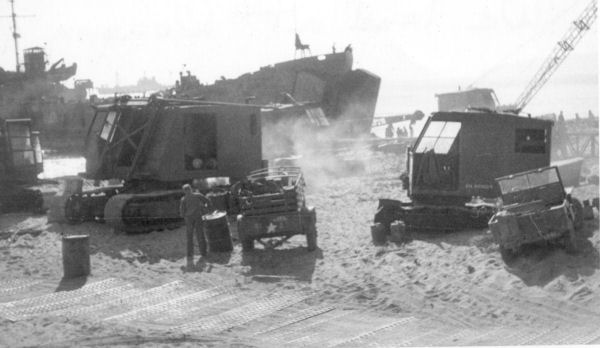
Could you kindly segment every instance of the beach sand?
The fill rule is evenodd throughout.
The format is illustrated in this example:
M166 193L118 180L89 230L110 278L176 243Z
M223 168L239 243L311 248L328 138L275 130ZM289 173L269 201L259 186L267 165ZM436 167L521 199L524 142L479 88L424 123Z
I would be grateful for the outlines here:
M0 215L0 303L78 289L111 278L128 291L151 289L175 281L184 283L187 290L226 287L248 301L243 304L251 307L251 300L270 294L308 294L302 312L330 306L337 311L350 310L360 314L345 321L365 319L351 327L369 326L367 321L409 319L419 323L410 329L415 338L402 341L408 345L435 344L427 339L438 328L448 328L448 334L438 332L442 338L454 335L452 328L467 330L471 340L458 340L456 344L505 344L529 342L508 339L502 332L515 332L524 328L535 330L538 341L546 333L570 332L576 327L589 337L588 342L599 342L600 302L600 239L597 210L593 220L587 220L579 239L579 253L571 255L556 246L534 246L526 248L520 256L508 266L502 259L489 230L471 230L453 233L414 234L411 241L402 244L390 243L376 247L371 241L370 229L379 198L399 198L403 196L399 175L404 169L404 156L365 152L354 155L361 164L349 172L332 175L306 164L307 203L317 209L318 250L307 252L305 236L295 236L278 249L266 250L259 244L254 252L242 253L239 243L234 243L234 252L212 254L192 272L185 271L185 228L133 235L116 234L102 223L64 224L48 222L47 217L24 214ZM281 341L245 339L245 333L282 322L281 316L264 315L253 321L241 321L237 331L225 330L217 335L185 335L176 330L137 320L134 325L121 325L119 321L102 321L95 315L64 315L44 307L17 320L6 318L7 308L0 305L0 346L154 345L177 346L269 346L280 346ZM61 235L89 234L92 275L79 284L62 281ZM584 200L598 195L598 185L577 187L573 195ZM318 340L341 343L338 331L323 331ZM186 318L186 309L178 313L179 323L192 321L200 311L188 306L191 318ZM370 343L376 342L380 331L373 328ZM311 342L288 338L289 345ZM390 328L388 346L395 346ZM364 343L365 336L352 341Z

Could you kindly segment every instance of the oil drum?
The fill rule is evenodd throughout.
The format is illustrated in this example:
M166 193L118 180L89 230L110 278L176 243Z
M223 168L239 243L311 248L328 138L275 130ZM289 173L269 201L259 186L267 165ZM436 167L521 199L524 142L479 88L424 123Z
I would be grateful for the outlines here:
M209 251L212 252L229 252L233 250L233 246L228 225L226 212L222 211L217 211L211 214L204 215L205 232Z
M387 239L387 237L384 225L380 223L375 223L375 224L371 226L371 232L373 244L377 245L381 245L386 243Z
M64 279L74 278L82 276L86 276L90 274L89 235L72 235L70 236L64 236L62 239L62 248Z
M391 223L390 230L390 235L389 240L392 242L397 243L401 243L406 242L410 240L410 234L404 223L400 221L396 221Z

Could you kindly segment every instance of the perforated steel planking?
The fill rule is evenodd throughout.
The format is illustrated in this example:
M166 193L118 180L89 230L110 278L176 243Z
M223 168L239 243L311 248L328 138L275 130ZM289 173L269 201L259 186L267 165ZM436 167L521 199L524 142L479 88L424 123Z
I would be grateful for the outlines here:
M253 334L253 336L257 336L266 334L273 331L276 331L283 328L320 315L331 311L335 309L334 307L326 306L325 307L307 308L296 313L293 318L284 322L270 327L266 329L260 331Z
M98 290L92 293L81 293L71 297L62 299L58 301L49 301L43 304L33 306L17 308L14 309L10 308L5 309L3 313L5 317L13 321L20 320L33 316L65 311L67 309L80 305L86 305L81 303L83 301L104 296L113 297L122 292L132 289L132 285L129 284L112 288Z
M35 285L42 283L42 280L33 280L35 281L19 279L15 280L0 282L0 301L2 301L2 296L6 296L11 295L24 289L29 288Z
M177 331L190 332L217 333L233 327L241 325L286 307L290 306L307 298L307 296L298 294L290 295L279 294L270 297L257 300L252 303L236 308L186 324L172 328Z
M140 319L158 314L164 314L164 312L171 311L174 309L178 309L184 311L196 302L201 301L226 293L228 291L223 288L212 288L177 297L149 306L143 307L117 315L109 317L103 320L110 320L123 322Z
M110 278L105 280L99 281L91 284L87 284L77 290L56 292L50 294L33 297L0 304L0 315L18 312L25 309L34 307L51 305L54 303L65 303L64 301L76 300L79 297L122 286L124 284L114 279Z
M408 323L409 322L415 320L413 317L401 318L403 319L393 321L387 324L378 327L347 339L339 340L336 342L332 343L327 347L335 347L346 346L354 342L361 341L368 338L371 338L379 332L392 329L397 326Z

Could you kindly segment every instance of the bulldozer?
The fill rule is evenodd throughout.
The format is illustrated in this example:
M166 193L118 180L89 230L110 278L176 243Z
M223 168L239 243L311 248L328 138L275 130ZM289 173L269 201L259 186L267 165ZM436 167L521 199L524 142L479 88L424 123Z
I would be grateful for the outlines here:
M243 178L248 172L261 168L264 164L262 159L260 106L188 100L166 99L154 96L148 99L132 99L125 96L115 99L115 103L95 106L95 115L90 125L85 144L86 171L83 177L98 183L103 180L118 181L117 185L107 185L73 194L66 202L65 215L68 221L75 222L95 220L104 221L117 230L128 232L142 232L179 226L182 221L178 214L178 203L182 194L181 185L196 180L207 183L209 178L224 178L228 180L212 180L220 185Z
M0 119L0 213L29 210L33 212L41 212L43 204L42 192L26 187L36 183L38 174L43 173L43 157L39 139L39 132L32 131L32 119Z
M409 230L421 230L453 231L468 228L485 228L496 209L498 199L501 195L496 186L495 179L502 176L550 165L550 158L552 121L519 116L511 113L499 113L487 110L473 110L465 112L435 112L428 118L417 140L407 151L407 173L401 175L403 186L407 193L405 200L381 199L373 222L381 224L385 232L389 233L391 222L402 221Z

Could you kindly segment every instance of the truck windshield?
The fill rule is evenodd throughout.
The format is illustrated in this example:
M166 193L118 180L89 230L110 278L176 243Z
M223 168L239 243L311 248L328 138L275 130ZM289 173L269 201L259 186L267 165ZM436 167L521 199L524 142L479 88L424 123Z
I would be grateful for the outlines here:
M498 181L502 194L526 190L559 182L558 174L556 168L552 167L539 171L530 172L512 176L498 180Z
M422 153L432 150L437 154L446 154L450 151L461 128L461 123L459 122L432 121L429 124L423 134L416 148L415 152Z

